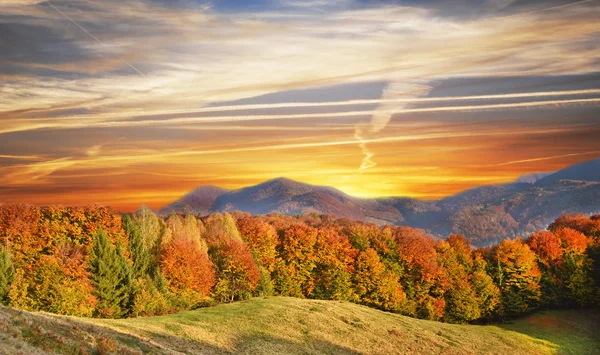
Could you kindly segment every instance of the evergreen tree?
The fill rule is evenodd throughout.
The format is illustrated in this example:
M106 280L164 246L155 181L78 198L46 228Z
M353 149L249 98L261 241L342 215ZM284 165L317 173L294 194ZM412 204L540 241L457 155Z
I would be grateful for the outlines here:
M133 262L132 270L132 278L145 278L149 271L151 263L151 256L142 238L141 230L138 224L128 214L123 217L123 225L125 230L129 237L129 241L128 246L130 255Z
M8 252L1 248L0 249L0 304L7 305L8 303L8 295L10 288L10 286L14 276L14 267L11 260L10 256Z
M119 243L115 249L110 241L106 233L100 228L94 236L92 246L90 253L89 267L96 297L98 301L95 314L97 316L109 318L117 318L121 317L127 313L131 286L131 271Z
M259 271L260 277L255 293L260 296L266 297L267 296L272 296L274 293L274 286L269 272L263 267L259 267Z
M117 241L116 246L116 260L120 276L123 275L119 284L118 283L118 287L121 291L121 294L123 298L122 302L119 304L125 315L130 312L132 301L132 267L130 263L125 255L123 247L119 241Z

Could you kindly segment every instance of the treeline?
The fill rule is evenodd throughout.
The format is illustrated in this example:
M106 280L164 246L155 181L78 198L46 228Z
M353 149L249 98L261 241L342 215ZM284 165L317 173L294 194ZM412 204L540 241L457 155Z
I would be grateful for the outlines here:
M481 319L520 314L540 308L595 306L600 302L600 216L564 215L551 224L548 230L535 232L526 239L505 240L494 247L474 250L462 236L453 235L442 241L433 241L423 231L407 227L379 226L325 215L288 216L278 215L256 216L235 212L201 217L188 214L156 215L146 207L132 214L120 215L108 207L41 207L18 205L0 206L0 303L23 309L78 316L117 318L164 314L220 302L230 302L256 296L282 295L304 298L344 300L419 318L461 323Z

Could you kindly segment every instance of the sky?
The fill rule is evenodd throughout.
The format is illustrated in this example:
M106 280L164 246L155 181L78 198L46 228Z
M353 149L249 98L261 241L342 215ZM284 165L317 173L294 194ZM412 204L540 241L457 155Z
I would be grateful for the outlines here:
M308 183L333 186L349 194L364 197L397 196L438 199L476 186L511 182L523 174L552 171L600 156L600 1L449 0L445 1L327 0L50 0L0 0L0 203L69 204L108 204L125 213L143 204L159 209L196 187L210 184L234 190L280 176Z

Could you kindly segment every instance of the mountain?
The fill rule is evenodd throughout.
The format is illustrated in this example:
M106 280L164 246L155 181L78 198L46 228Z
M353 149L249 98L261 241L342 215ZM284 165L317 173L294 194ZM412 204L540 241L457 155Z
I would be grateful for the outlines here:
M367 199L350 196L332 187L310 185L284 178L273 179L257 185L231 191L212 186L200 187L162 209L162 213L189 211L198 214L238 210L256 214L280 213L292 215L314 212L370 222L380 225L387 224L404 225L424 229L434 236L442 238L451 233L463 234L476 246L490 245L504 239L527 234L537 229L541 229L562 213L600 213L600 159L591 161L571 166L556 172L543 176L539 174L520 179L512 183L477 187L440 200L428 201L402 197Z
M202 187L193 191L174 203L162 209L161 212L170 211L182 212L187 211L207 211L202 213L221 211L222 212L236 210L248 212L255 214L280 213L293 215L313 212L329 214L381 224L389 223L394 224L402 221L402 214L396 209L382 205L375 200L355 198L332 187L318 186L303 183L284 178L277 178L257 185L231 191L210 187L212 194L206 194ZM201 205L194 202L201 201ZM199 200L198 196L204 197Z
M561 180L579 180L600 182L600 159L596 159L590 161L584 162L570 166L535 182L536 186L544 186L555 183Z
M196 214L208 214L211 210L217 198L222 195L228 192L229 190L210 185L206 185L198 188L192 191L181 198L160 210L159 213L166 214L173 212L190 212Z

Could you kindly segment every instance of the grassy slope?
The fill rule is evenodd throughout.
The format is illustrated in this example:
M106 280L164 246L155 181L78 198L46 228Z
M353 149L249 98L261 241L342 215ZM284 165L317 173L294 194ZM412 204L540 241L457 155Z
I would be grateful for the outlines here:
M600 337L597 330L600 325L600 310L542 312L501 326L454 325L409 318L343 302L308 300L278 297L264 299L260 298L165 316L118 320L84 319L23 312L0 308L0 353L17 353L17 346L25 353L31 353L35 348L47 351L54 350L70 353L80 350L94 352L99 341L107 350L116 350L119 354L139 353L138 348L145 353L184 353L221 354L237 353L256 354L284 353L303 354L402 354L410 353L427 354L546 354L550 353L581 354L600 354Z

